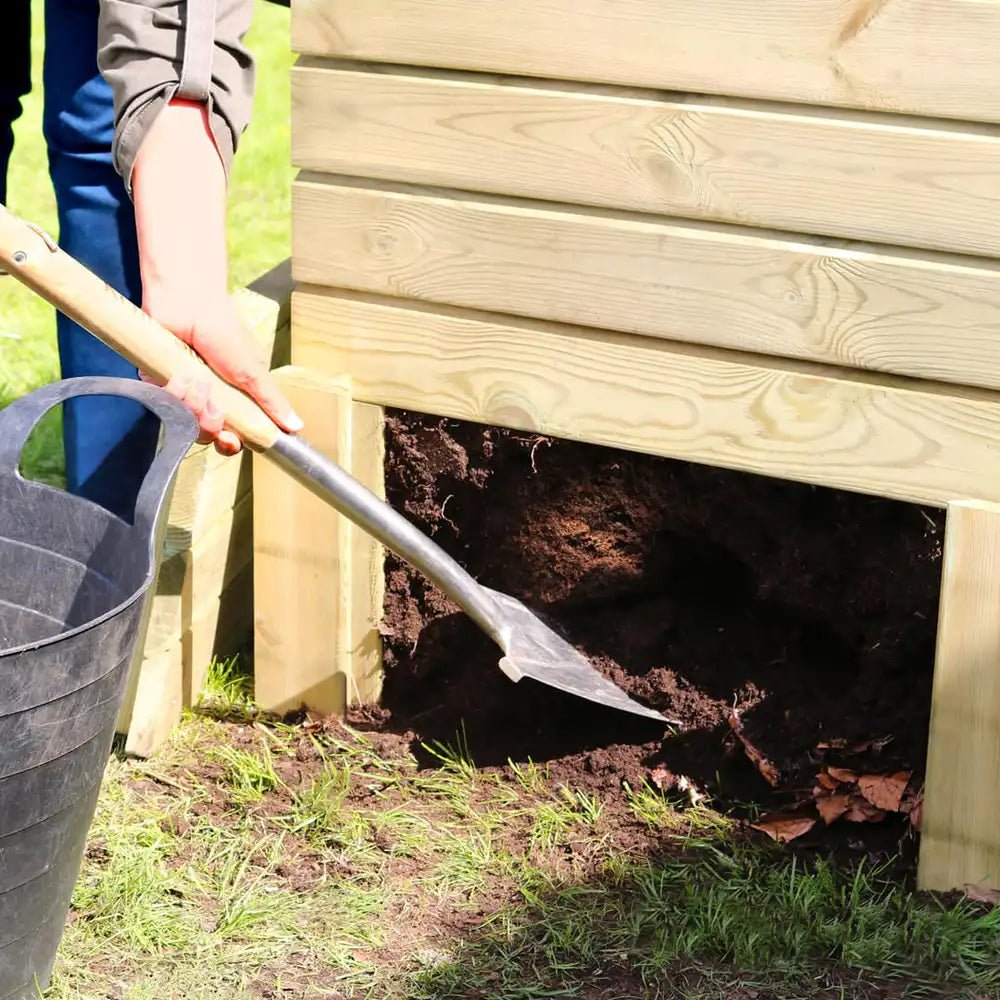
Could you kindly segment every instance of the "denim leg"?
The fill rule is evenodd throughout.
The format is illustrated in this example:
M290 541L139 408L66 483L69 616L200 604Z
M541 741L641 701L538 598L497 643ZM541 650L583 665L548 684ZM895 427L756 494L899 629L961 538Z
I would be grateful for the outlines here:
M46 42L43 127L49 153L49 165L57 201L61 247L136 304L142 300L133 208L110 157L114 123L112 93L99 73L96 61L99 0L45 0ZM64 435L68 488L127 518L131 516L136 493L157 446L159 422L139 404L116 397L85 397L68 401L64 407ZM135 378L137 369L60 313L56 324L63 377L106 375Z
M3 26L0 30L0 203L6 203L7 170L14 140L12 125L21 113L20 99L31 90L30 32L30 0L4 0Z

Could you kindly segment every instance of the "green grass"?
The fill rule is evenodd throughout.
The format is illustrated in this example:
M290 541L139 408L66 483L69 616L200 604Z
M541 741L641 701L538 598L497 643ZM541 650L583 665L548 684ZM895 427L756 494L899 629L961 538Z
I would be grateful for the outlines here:
M209 665L205 683L198 700L196 711L200 714L219 719L251 721L257 717L258 711L253 701L253 680L244 660L238 656L214 662Z
M248 44L258 58L258 82L254 120L243 139L231 178L229 218L231 281L233 287L242 287L288 256L290 244L290 77L289 10L258 0ZM0 408L38 386L59 378L53 309L9 276L0 280ZM15 127L16 143L9 176L8 208L57 235L56 206L46 168L46 152L41 133L42 94L39 87L26 99L24 114ZM56 484L62 483L63 465L60 442L60 415L56 412L48 417L25 449L25 470L32 476ZM42 3L34 4L34 80L40 80L43 40Z
M863 863L850 870L820 859L806 864L777 847L754 840L702 804L688 809L652 792L600 799L568 790L544 778L483 772L465 755L442 751L443 768L421 772L412 758L338 725L310 729L189 716L155 762L111 762L50 998L226 998L288 995L380 1000L505 1000L562 996L600 1000L669 997L868 997L879 987L896 996L1000 997L1000 911L916 895L889 868ZM543 805L564 810L562 836L539 843L534 826ZM621 845L621 830L652 828L648 841ZM462 809L453 807L460 786Z

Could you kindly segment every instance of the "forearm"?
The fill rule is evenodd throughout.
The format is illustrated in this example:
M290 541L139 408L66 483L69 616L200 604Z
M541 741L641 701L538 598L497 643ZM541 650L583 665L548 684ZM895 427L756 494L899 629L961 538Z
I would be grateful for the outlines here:
M133 186L145 307L169 326L176 328L185 326L184 317L173 315L179 311L221 300L227 294L226 211L226 180L223 164L213 138L205 108L198 103L176 99L161 111L139 150L133 171Z
M194 349L219 375L246 392L287 432L303 426L268 371L267 363L243 325L227 292L226 211L227 173L240 135L248 123L252 100L253 64L241 41L250 23L252 0L102 0L98 64L114 91L116 123L114 158L135 204L145 310ZM214 438L221 451L235 452L241 443L224 425L224 417L207 382L191 383L176 375L166 387L195 410L206 439Z

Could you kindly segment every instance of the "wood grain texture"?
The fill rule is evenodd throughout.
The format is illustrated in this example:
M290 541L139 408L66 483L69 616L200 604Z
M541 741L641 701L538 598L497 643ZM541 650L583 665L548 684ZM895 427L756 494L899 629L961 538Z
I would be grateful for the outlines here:
M1000 396L978 390L934 386L883 377L858 375L806 365L579 328L414 307L303 288L293 296L293 357L297 365L349 375L356 399L812 483L933 504L964 498L1000 499Z
M351 523L348 527L351 553L350 612L350 649L351 669L348 698L351 703L378 703L382 687L382 642L380 630L385 593L384 550L379 541ZM384 411L382 407L352 401L350 405L351 443L350 472L380 498L385 499L384 443Z
M999 121L1000 117L1000 71L996 56L1000 43L1000 5L978 0L778 0L762 4L739 0L491 0L295 0L292 19L292 46L299 52L376 61L638 85L665 89L858 107L929 115Z
M254 456L254 520L255 696L262 709L283 713L304 706L325 714L342 713L351 687L350 620L351 563L349 522L266 458ZM277 381L305 423L308 441L332 460L348 466L350 461L350 397L345 383L289 367L276 370Z
M249 453L233 456L221 456L212 445L195 445L187 454L179 467L169 511L164 550L164 559L191 547L201 535L212 529L219 519L251 492L252 473Z
M215 601L238 574L250 564L252 557L252 496L246 495L235 507L222 515L210 530L205 531L190 548L170 555L162 562L155 592L151 599L153 605L145 639L144 653L147 657L175 643L179 637L189 630L203 609ZM187 664L188 673L207 668L207 662L203 665Z
M1000 891L1000 639L1000 506L987 504L953 504L948 509L919 869L921 888L945 890L973 885Z
M865 245L847 246L789 240L737 229L602 212L588 212L411 188L361 186L345 181L299 180L293 190L293 242L296 279L303 282L661 337L675 340L995 388L1000 386L1000 271L994 263L968 258L890 254Z
M152 751L180 719L180 707L193 703L204 684L212 658L225 655L247 640L252 632L252 586L236 587L235 580L249 576L252 553L252 498L247 491L233 508L216 511L216 520L193 535L179 533L167 539L155 588L149 598L148 620L137 665L132 672L116 725L118 733L129 735L133 747L143 747L143 756ZM160 697L155 692L167 689L180 694ZM237 611L229 607L234 602L242 602L246 608ZM219 631L219 619L233 627ZM244 628L242 635L235 634L237 626Z
M318 171L734 223L741 225L987 255L1000 253L1000 136L983 127L937 125L924 121L734 103L712 98L692 99L605 93L429 72L371 71L304 65L293 70L293 156L297 166Z
M134 700L134 709L127 732L125 751L131 756L148 758L159 749L180 720L183 710L196 702L201 693L208 667L213 657L237 653L244 647L252 626L252 573L249 564L234 579L222 594L202 607L189 628L171 645L149 656L144 660Z

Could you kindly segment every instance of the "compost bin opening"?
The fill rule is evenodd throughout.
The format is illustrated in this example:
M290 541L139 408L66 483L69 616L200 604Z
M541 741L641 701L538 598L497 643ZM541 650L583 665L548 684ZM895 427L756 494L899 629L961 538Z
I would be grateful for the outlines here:
M513 594L546 614L628 692L683 724L664 740L662 728L526 682L514 685L501 674L493 645L418 575L394 559L387 561L384 716L380 724L411 733L415 748L428 739L453 742L461 732L478 764L503 766L509 759L549 761L553 772L580 787L635 787L660 766L684 773L727 801L764 802L776 795L732 737L731 709L738 706L744 733L781 771L785 784L807 779L816 744L839 739L854 742L890 737L885 757L922 773L928 725L944 514L897 502L392 410L387 416L387 497L487 585Z

